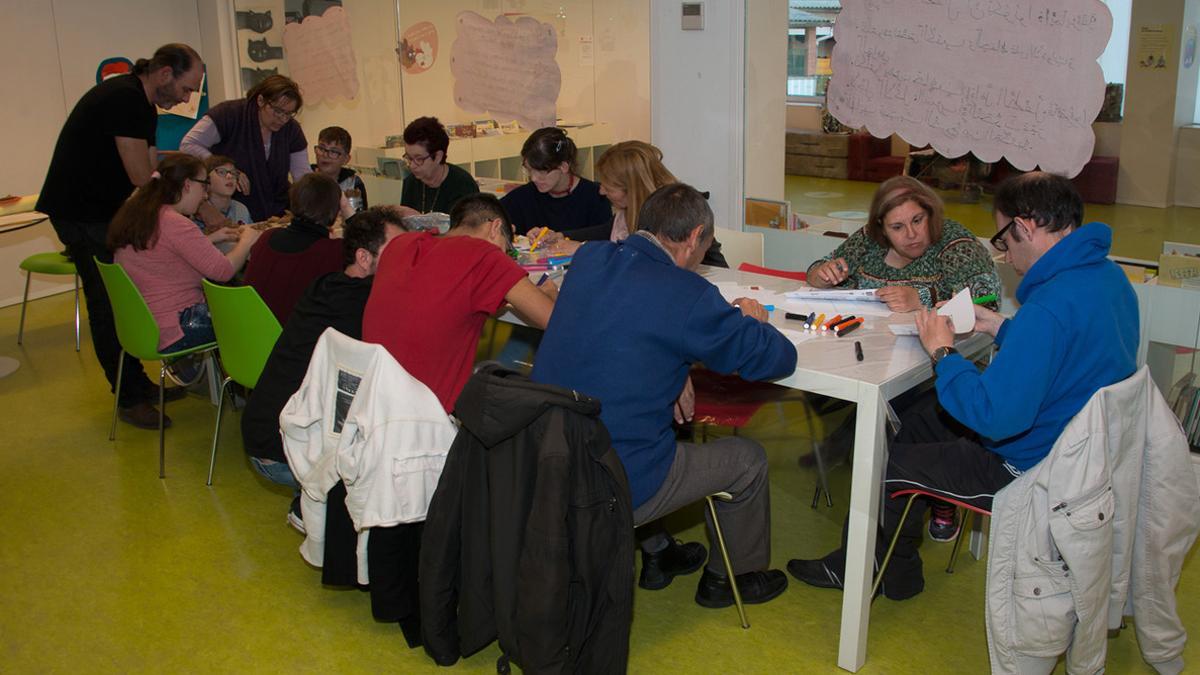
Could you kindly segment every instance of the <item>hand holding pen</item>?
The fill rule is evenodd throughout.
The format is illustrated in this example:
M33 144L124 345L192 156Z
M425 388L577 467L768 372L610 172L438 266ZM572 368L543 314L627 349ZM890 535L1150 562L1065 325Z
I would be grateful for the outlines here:
M814 288L826 288L843 283L850 276L850 267L844 258L835 258L813 267L808 276L808 281Z

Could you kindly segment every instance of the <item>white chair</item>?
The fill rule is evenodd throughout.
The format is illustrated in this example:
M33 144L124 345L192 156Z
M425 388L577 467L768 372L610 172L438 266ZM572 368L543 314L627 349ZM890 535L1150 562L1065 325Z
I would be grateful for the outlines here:
M731 269L736 269L743 263L748 263L758 266L763 266L764 248L764 236L760 233L753 233L727 229L718 229L715 238L721 242L721 251Z

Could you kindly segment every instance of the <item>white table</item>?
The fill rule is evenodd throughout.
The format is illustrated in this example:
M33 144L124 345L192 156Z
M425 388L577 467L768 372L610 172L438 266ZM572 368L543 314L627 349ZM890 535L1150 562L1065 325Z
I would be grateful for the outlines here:
M32 210L37 195L32 195L23 198L16 203L0 208L0 235L25 229L41 223L48 219L47 215ZM0 355L0 378L7 377L20 368L20 362L16 359Z
M915 337L897 337L886 327L890 323L913 323L912 314L867 318L865 323L846 337L822 336L797 344L798 358L796 372L775 382L782 386L857 403L854 456L849 509L849 524L838 667L855 672L865 663L876 535L879 521L882 475L886 463L885 422L887 402L933 376L930 360ZM789 291L802 287L802 282L717 268L701 267L700 274L712 282L733 282L770 291ZM990 336L975 333L955 343L960 352L969 357L979 353L991 344ZM784 306L771 312L771 324L796 331L801 324L786 319ZM854 348L855 340L861 343L865 360L857 361ZM500 319L519 324L510 311Z

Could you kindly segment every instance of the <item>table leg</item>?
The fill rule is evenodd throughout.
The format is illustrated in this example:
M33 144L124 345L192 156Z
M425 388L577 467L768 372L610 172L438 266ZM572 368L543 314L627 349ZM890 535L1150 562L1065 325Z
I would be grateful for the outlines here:
M879 519L880 489L885 461L885 404L878 389L861 386L863 392L857 403L854 462L850 496L849 523L838 663L839 668L856 672L865 662L874 567L874 553Z

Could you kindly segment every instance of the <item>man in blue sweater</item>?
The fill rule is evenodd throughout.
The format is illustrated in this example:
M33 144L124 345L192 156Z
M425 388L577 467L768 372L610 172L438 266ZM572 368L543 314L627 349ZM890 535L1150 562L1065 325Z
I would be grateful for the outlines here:
M1137 302L1132 288L1119 266L1107 259L1113 235L1109 227L1099 222L1082 225L1083 203L1071 182L1058 175L1036 172L1014 177L1001 185L994 196L994 215L997 232L990 242L1024 278L1015 293L1022 306L1012 320L976 305L976 330L991 334L999 350L984 372L953 350L954 334L948 319L922 309L916 319L921 341L934 363L936 400L931 395L904 413L900 432L890 445L884 494L917 487L990 510L994 493L1045 458L1069 421L1098 390L1134 374L1139 333ZM922 565L916 548L920 542L923 504L904 523L881 587L890 599L906 599L923 591ZM798 579L817 587L842 588L845 534L842 548L819 560L791 560L788 571ZM898 526L908 497L885 499L885 511L876 546L877 565Z
M689 368L696 362L721 373L737 372L748 380L772 379L794 372L797 353L790 341L768 323L765 309L752 299L740 299L731 307L716 287L694 272L714 237L713 214L703 196L689 185L675 184L658 189L638 212L641 229L622 243L589 242L577 251L536 357L533 380L576 390L601 400L601 415L629 479L636 526L650 522L722 490L734 498L717 505L742 601L761 604L781 594L788 582L780 570L767 570L770 557L769 494L765 451L756 442L736 436L705 444L677 443L672 425L678 400L689 418ZM643 570L639 585L651 589L664 588L674 576L695 571L704 561L704 547L698 544L678 545L660 530L642 540ZM711 556L699 584L695 601L706 607L724 607L733 603L728 573L720 556ZM708 522L710 546L716 541Z

